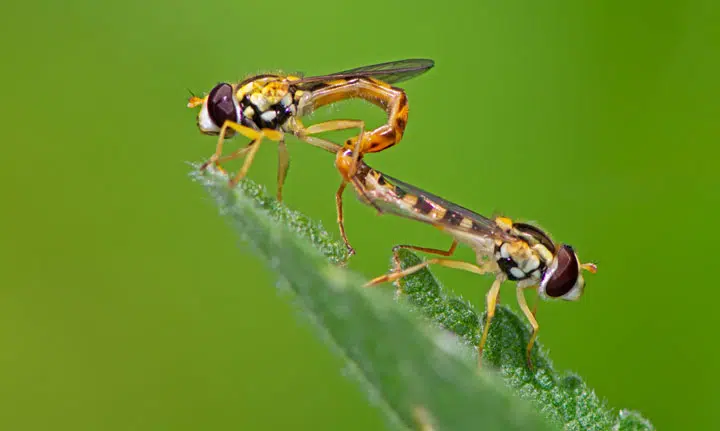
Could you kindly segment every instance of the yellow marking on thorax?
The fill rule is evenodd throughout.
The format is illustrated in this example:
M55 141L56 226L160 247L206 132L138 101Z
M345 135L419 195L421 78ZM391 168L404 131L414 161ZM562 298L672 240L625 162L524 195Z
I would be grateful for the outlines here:
M517 240L519 241L508 242L508 252L515 261L528 259L533 253L531 248L526 242L522 240Z
M469 218L465 217L461 220L459 225L463 228L466 229L471 229L472 227L472 220Z
M503 230L507 232L511 230L513 225L513 221L510 219L506 217L497 217L495 220L496 224Z
M287 94L289 90L289 86L287 82L281 81L275 81L269 83L262 88L261 93L263 97L267 100L269 105L273 105L277 103Z
M254 81L248 83L241 87L236 91L236 98L239 102L240 101L248 94L253 92L254 88Z
M544 261L548 263L552 261L554 257L553 255L544 245L540 244L535 244L532 248Z

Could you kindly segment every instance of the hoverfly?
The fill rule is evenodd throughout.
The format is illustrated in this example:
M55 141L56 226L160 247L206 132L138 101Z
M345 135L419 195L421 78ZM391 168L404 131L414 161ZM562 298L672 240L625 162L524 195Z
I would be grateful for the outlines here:
M279 156L278 160L277 193L278 200L282 200L282 190L289 164L289 158L285 142L285 134L291 134L303 141L331 152L337 153L338 144L314 136L325 132L359 128L359 135L347 140L341 148L354 150L351 173L359 156L368 153L379 152L400 142L407 124L408 112L407 96L403 90L390 85L408 80L425 72L434 66L434 61L427 59L408 59L357 68L322 76L304 77L289 75L265 74L253 76L237 83L219 83L203 98L192 96L188 104L189 108L202 107L197 117L197 125L202 133L218 136L216 151L200 168L245 156L244 164L230 182L231 187L245 176L261 143L265 138L278 142ZM337 102L354 98L364 99L384 109L388 117L387 123L372 130L366 131L364 120L332 120L305 127L300 119L320 107ZM252 140L248 145L222 158L223 141L238 133ZM344 182L338 191L339 196L345 187ZM350 252L352 250L342 231Z
M528 366L532 368L530 353L539 329L534 312L529 309L524 294L524 290L537 290L539 297L546 299L578 300L583 293L585 284L582 269L595 274L597 267L592 263L581 264L573 248L565 244L557 244L543 231L537 227L526 223L517 223L505 217L498 217L493 220L375 170L359 159L355 173L351 177L344 167L348 166L353 156L351 150L345 149L337 159L345 159L345 163L336 163L340 173L352 183L360 199L375 208L381 213L389 213L429 224L449 234L454 239L448 250L444 250L408 245L398 245L393 248L394 272L372 279L367 286L394 281L434 264L481 274L493 274L495 279L486 297L487 318L478 347L480 361L502 282L507 280L516 282L516 291L518 304L532 327L533 331L526 348ZM405 269L400 269L399 249L409 249L442 256ZM458 243L463 243L475 250L477 264L448 259L454 253Z

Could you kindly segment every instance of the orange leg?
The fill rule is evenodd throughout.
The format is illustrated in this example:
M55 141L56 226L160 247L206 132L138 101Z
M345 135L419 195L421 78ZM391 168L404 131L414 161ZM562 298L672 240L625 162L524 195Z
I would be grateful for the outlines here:
M286 127L299 139L313 146L318 147L334 154L338 153L342 148L342 146L334 142L311 135L333 130L342 130L350 128L359 127L355 124L349 125L345 127L339 124L337 128L328 127L327 122L320 123L306 128L299 118L291 118L290 122Z
M373 286L385 282L390 282L401 279L433 264L467 271L479 274L486 274L488 270L476 265L464 262L445 259L435 258L407 268L403 270L397 270L389 274L377 277L366 283L365 287ZM499 297L500 287L505 278L504 274L498 274L486 296L486 320L480 342L477 347L478 351L478 367L481 366L483 348L488 336L490 325L495 313L497 303L499 302ZM452 245L447 251L436 249L403 245L397 246L393 248L394 255L393 259L399 264L399 259L396 253L400 248L406 248L440 255L449 256L453 254L457 246L457 241L453 241Z
M449 257L453 255L456 249L458 244L458 240L453 240L452 244L448 250L444 250L431 248L422 247L411 245L407 245L403 244L394 246L392 249L393 255L393 259L395 266L395 270L401 270L400 266L399 251L401 249L405 249L423 252L425 253L432 254L440 255L445 257Z
M370 287L381 283L394 281L412 274L431 265L437 265L455 269L459 269L478 274L484 274L488 272L481 267L470 263L459 261L446 259L434 258L400 271L397 271L377 277L365 284L365 287Z
M312 136L311 135L333 131L338 131L356 128L360 129L360 135L362 136L364 132L365 124L363 120L333 120L316 124L305 128L301 127L296 127L295 134L302 140L306 142L340 154L342 147L329 141ZM349 180L355 172L341 172L343 180L336 194L336 200L337 220L342 238L347 248L349 255L351 256L356 252L350 244L345 231L344 225L342 195L346 187Z
M348 253L349 257L355 254L355 250L350 244L345 231L344 224L343 210L342 195L346 187L347 182L343 181L340 186L336 193L336 199L337 221L340 230L341 236L347 248Z
M265 129L261 131L252 129L231 121L226 121L223 125L218 135L218 140L215 152L210 158L210 159L201 165L200 170L204 170L209 166L218 163L222 154L223 145L226 138L228 129L233 130L252 140L245 148L234 152L229 156L223 158L224 161L231 160L245 154L254 143L254 141L263 136L265 131L271 132L267 134L278 138L275 140L280 140L281 136L275 135L277 134L281 135L281 133L270 129Z
M226 121L221 128L218 138L218 142L215 152L207 162L202 165L200 169L204 170L211 164L217 164L222 153L223 145L228 129L232 130L252 140L245 148L234 152L229 156L223 158L223 161L231 160L246 154L246 158L242 167L235 177L230 180L230 187L234 186L240 180L245 176L263 139L266 138L276 141L282 141L284 137L284 133L270 129L266 129L256 130L231 121Z
M360 130L358 136L362 138L365 134L365 122L361 120L332 120L309 126L300 132L303 135L311 135L333 131L337 131L357 128ZM353 164L351 165L351 169L348 173L351 178L355 173L355 168L360 152L360 148L358 144L353 147ZM337 153L342 149L338 146Z
M346 168L339 168L343 181L336 195L338 218L341 234L349 251L353 254L354 252L347 239L342 221L342 193L346 187L346 183L352 179L356 173L359 158L367 152L375 152L380 151L393 145L401 139L407 122L407 99L403 91L378 81L362 78L357 78L324 88L313 93L310 102L314 109L324 105L352 98L362 98L386 109L388 113L388 123L370 132L365 133L365 122L361 120L334 120L303 127L297 124L295 133L301 140L326 149L332 151L333 144L310 135L333 131L345 130L355 128L360 129L357 137L347 140L344 149L352 149L352 159ZM341 148L337 148L336 153L341 154Z
M532 310L532 314L535 318L537 310L539 301L539 295L536 294L535 299Z
M286 145L284 141L284 133L273 129L266 129L256 130L227 120L221 128L215 153L199 169L205 170L209 165L227 161L247 155L243 165L235 177L229 181L232 187L246 175L253 161L261 142L265 138L278 142L278 172L277 199L282 202L282 191L289 165L289 157ZM252 140L246 147L235 151L228 156L221 157L224 142L228 128ZM306 137L304 141L313 145L334 153L338 152L342 147L329 141L318 138Z
M255 141L251 141L247 146L236 150L229 155L218 158L214 163L216 166L220 166L220 164L225 162L231 160L244 156L251 148ZM201 166L201 169L206 169L210 162L208 161Z
M411 250L448 257L452 256L454 253L458 244L458 240L454 240L448 250L444 250L422 247L411 245L397 245L392 248L394 272L398 272L402 270L399 252L400 249L406 249ZM401 290L399 279L396 282L396 287L400 294Z
M518 287L516 291L518 304L533 328L533 331L530 337L528 344L526 348L526 358L529 369L533 371L533 367L531 359L531 351L538 332L539 330L539 326L534 316L534 311L531 311L528 306L524 294L524 289Z
M301 135L296 135L296 137L302 141L323 149L334 154L335 154L342 149L342 146L335 143L318 137ZM302 131L299 133L303 133Z

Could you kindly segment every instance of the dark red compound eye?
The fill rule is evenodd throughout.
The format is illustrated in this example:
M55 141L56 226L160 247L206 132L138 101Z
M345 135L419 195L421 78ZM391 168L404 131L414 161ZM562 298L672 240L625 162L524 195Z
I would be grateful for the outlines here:
M566 245L562 245L557 255L557 267L547 282L545 287L545 291L548 296L556 298L565 295L570 292L577 282L580 270L577 258L572 247Z
M237 111L236 106L233 100L233 89L231 85L226 83L221 83L214 87L208 95L208 101L207 105L208 109L208 114L217 127L221 128L226 121L237 122Z

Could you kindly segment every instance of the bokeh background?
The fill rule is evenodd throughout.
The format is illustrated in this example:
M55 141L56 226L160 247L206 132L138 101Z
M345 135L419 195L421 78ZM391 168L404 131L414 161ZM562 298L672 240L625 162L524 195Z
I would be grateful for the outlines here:
M186 1L55 1L6 2L0 7L2 51L0 266L0 430L377 429L384 421L287 298L275 291L273 276L242 246L199 186L189 181L187 161L201 161L213 152L215 140L197 133L193 112L185 107L189 89L201 94L220 81L276 69L318 74L409 57L433 57L436 68L407 84L411 109L408 130L401 145L367 159L372 166L485 214L499 213L536 222L600 267L580 303L543 303L540 308L541 340L551 351L557 367L580 373L611 406L638 409L662 429L717 429L719 395L717 250L720 41L718 4L710 0L585 3L573 1L404 1ZM432 229L390 217L380 217L347 194L347 231L358 252L350 266L369 277L385 272L392 244L409 242L445 248L450 240ZM286 193L286 203L324 222L335 233L333 195L339 180L328 154L290 139L292 161ZM446 286L480 304L491 279L437 269ZM363 118L376 125L383 121L382 113L364 102L352 102L318 112L312 119ZM249 176L274 190L276 154L272 143L261 149ZM467 249L457 257L473 259Z

